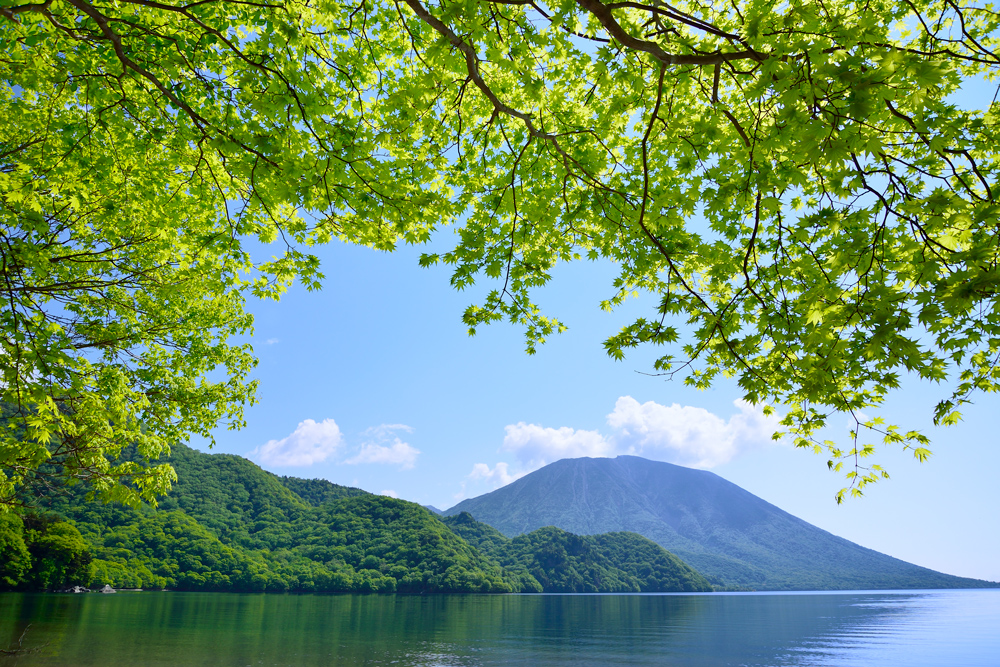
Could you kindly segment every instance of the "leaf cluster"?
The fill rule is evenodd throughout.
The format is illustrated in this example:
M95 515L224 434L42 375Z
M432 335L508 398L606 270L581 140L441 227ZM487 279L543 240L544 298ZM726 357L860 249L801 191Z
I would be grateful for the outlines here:
M242 426L244 406L255 401L257 383L249 376L256 361L244 337L253 331L245 297L277 298L295 278L314 290L323 276L308 247L337 237L390 250L399 239L422 240L434 217L420 214L438 195L425 188L434 168L409 159L389 160L372 130L354 120L374 77L366 48L338 41L351 10L331 3L258 3L49 0L41 3L4 3L0 16L0 401L15 407L8 415L9 430L0 434L0 509L22 501L47 483L38 477L41 464L53 459L62 475L89 483L102 498L134 504L155 499L174 481L170 469L116 463L123 448L134 447L151 460L194 433L211 438L216 425ZM271 243L278 249L271 258L257 250Z

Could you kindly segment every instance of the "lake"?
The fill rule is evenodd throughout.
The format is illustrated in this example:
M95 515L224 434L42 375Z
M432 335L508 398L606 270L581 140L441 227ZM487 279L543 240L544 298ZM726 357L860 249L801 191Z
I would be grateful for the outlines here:
M158 592L102 594L0 594L0 648L14 644L29 623L23 646L40 650L13 658L0 658L0 666L227 666L414 665L418 666L533 665L661 665L687 667L857 666L997 667L1000 663L1000 590L987 590L661 595L487 595L441 596L271 595Z

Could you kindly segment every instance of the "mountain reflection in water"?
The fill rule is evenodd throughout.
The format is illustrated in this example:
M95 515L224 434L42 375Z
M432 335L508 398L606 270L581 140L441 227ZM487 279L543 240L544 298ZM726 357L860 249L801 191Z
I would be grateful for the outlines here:
M30 622L23 646L41 650L14 658L0 658L0 666L149 666L184 665L214 667L265 665L304 667L334 665L597 665L663 665L683 667L861 666L870 665L991 667L1000 664L1000 590L674 595L341 596L198 593L121 593L116 596L0 594L0 648L13 644Z

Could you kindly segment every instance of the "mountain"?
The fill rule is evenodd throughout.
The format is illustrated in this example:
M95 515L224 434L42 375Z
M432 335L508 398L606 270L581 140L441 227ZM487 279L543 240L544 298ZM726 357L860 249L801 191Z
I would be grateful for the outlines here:
M629 530L649 538L706 576L716 586L774 590L961 588L995 586L989 582L952 576L914 565L860 546L807 523L710 472L630 456L565 459L539 469L496 491L463 501L443 513L449 517L465 512L510 538L551 525L583 536Z
M630 592L703 592L712 590L710 583L701 575L658 545L635 533L622 532L588 536L581 536L550 526L510 539L486 524L476 521L467 511L442 519L455 533L520 577L526 574L541 584L543 592L564 593Z

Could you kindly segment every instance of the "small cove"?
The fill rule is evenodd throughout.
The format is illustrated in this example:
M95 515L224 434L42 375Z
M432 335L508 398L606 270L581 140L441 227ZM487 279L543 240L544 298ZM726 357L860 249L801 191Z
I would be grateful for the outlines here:
M1000 664L1000 589L961 590L794 593L583 595L442 595L438 596L354 595L273 595L159 592L100 594L0 594L0 645L7 647L30 624L23 646L42 648L30 654L0 659L0 666L177 665L207 666L435 665L666 665L688 667L854 666L869 665L994 667Z

